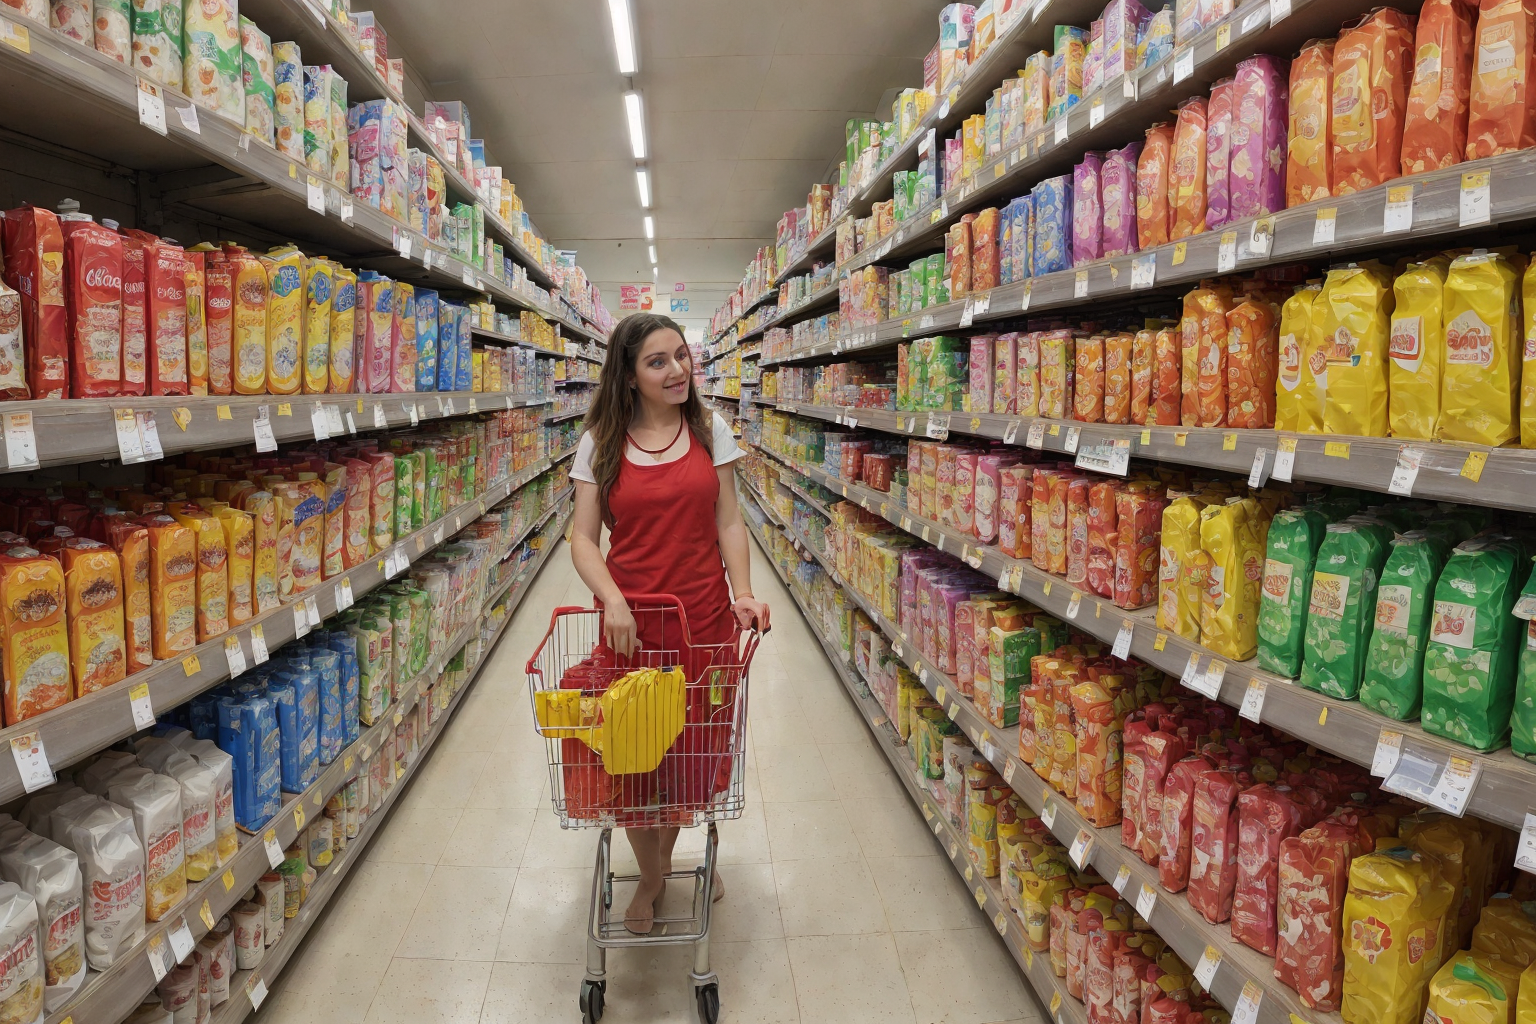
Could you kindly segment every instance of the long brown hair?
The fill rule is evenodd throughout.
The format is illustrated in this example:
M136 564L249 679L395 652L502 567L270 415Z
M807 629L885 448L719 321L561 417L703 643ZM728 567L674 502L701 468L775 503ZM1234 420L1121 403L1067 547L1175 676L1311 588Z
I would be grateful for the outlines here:
M637 313L626 317L617 323L610 335L596 393L585 419L586 431L593 437L592 471L598 488L601 511L604 523L613 524L608 502L609 493L618 476L626 446L626 435L635 413L637 398L630 381L636 369L639 354L647 338L657 331L670 329L683 337L683 329L669 317L650 313ZM691 372L688 395L681 412L693 435L693 440L713 456L713 432L705 409L694 387Z

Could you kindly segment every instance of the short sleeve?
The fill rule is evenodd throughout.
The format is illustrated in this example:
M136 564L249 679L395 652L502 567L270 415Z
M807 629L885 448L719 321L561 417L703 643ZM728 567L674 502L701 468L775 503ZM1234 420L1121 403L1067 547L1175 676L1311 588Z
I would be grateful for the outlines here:
M717 467L734 462L745 454L737 443L730 425L717 411L713 416L713 464Z
M573 480L594 484L596 483L592 467L592 458L595 447L595 443L590 432L583 432L578 445L569 476Z

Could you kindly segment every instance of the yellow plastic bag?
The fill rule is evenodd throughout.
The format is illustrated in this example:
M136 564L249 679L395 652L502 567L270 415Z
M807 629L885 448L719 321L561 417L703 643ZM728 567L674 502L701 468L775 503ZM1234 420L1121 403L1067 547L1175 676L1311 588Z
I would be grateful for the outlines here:
M1497 894L1482 909L1480 917L1472 935L1471 952L1496 956L1507 962L1517 964L1523 969L1536 962L1536 904L1524 903L1507 894Z
M1437 1024L1511 1024L1520 982L1520 967L1491 956L1462 951L1455 953L1435 974L1430 982L1427 1022L1432 1019Z
M1321 292L1321 285L1309 282L1297 288L1291 297L1282 305L1279 342L1275 429L1283 431L1315 431L1321 428L1322 402L1317 387L1317 380L1306 356L1317 348L1310 344L1315 301Z
M1443 934L1440 925L1454 895L1451 884L1445 880L1433 858L1400 846L1357 857L1351 864L1343 915L1344 977L1340 1012L1346 1024L1418 1024L1426 1007L1427 984L1441 962Z
M1516 339L1522 324L1518 268L1509 258L1497 253L1476 253L1459 257L1450 266L1445 291L1445 358L1439 439L1498 446L1513 442L1519 435L1516 411L1520 355L1523 348Z
M1192 496L1182 496L1171 501L1164 511L1160 547L1159 595L1157 617L1157 627L1193 640L1200 639L1200 605L1198 580L1190 581L1186 579L1196 560L1201 554L1200 511L1206 502Z
M1227 504L1207 506L1200 514L1200 541L1209 563L1209 578L1200 600L1200 642L1222 657L1240 661L1253 657L1257 649L1256 631L1260 586L1249 576L1262 577L1263 545L1257 538L1255 518L1260 514L1258 503L1250 499L1232 499Z
M1524 970L1520 977L1520 983L1516 1004L1514 1024L1536 1024L1536 963Z
M1522 294L1524 311L1521 380L1520 429L1522 447L1536 447L1536 265L1527 268L1523 278Z
M600 698L582 698L577 690L543 691L536 693L535 712L545 736L577 738L603 757L603 769L610 775L639 774L655 770L682 731L685 717L685 680L681 669L675 666L664 670L649 668L635 669L611 684Z
M1439 419L1441 379L1444 351L1443 295L1449 260L1441 255L1409 266L1394 282L1395 309L1391 322L1389 381L1389 415L1391 436L1426 440L1434 438Z
M1388 384L1387 357L1393 293L1378 265L1360 264L1330 270L1318 301L1322 314L1322 334L1325 350L1327 379L1324 394L1323 433L1339 435L1386 436L1388 428Z
M592 737L597 726L598 698L583 696L579 690L535 691L536 718L541 734L547 738L580 738L590 746L594 743Z

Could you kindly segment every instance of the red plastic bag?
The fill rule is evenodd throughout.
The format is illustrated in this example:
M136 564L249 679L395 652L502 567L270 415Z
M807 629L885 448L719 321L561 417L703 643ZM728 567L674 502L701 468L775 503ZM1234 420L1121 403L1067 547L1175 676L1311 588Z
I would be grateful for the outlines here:
M1281 842L1302 832L1304 811L1285 788L1262 783L1245 790L1238 798L1238 829L1237 876L1233 896L1231 930L1235 939L1267 955L1274 955L1276 947L1276 915L1278 880L1278 859Z
M1155 863L1161 846L1164 824L1165 781L1170 771L1186 754L1185 740L1173 732L1159 730L1146 736L1142 786L1143 826L1140 854L1143 860L1149 864Z
M1205 772L1196 780L1191 818L1191 858L1187 896L1189 903L1211 923L1222 923L1230 918L1236 875L1238 828L1237 797L1248 781L1236 771L1224 768Z
M1191 856L1192 818L1195 785L1199 777L1215 766L1204 754L1181 759L1168 770L1161 801L1160 829L1158 852L1159 883L1165 890L1176 893L1184 890L1188 884Z
M1330 1013L1339 1009L1344 973L1342 945L1342 916L1351 862L1362 850L1359 831L1353 826L1339 821L1325 821L1280 843L1277 871L1278 886L1277 935L1274 972L1279 981L1296 991L1305 1006Z

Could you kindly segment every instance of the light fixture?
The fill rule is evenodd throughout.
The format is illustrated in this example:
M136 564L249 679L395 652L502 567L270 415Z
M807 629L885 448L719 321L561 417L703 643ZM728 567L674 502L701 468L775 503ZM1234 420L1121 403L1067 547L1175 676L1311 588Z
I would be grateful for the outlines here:
M637 184L642 208L649 208L651 204L651 195L649 175L647 170L639 167L636 171Z
M640 94L634 91L624 93L624 101L630 138L634 159L643 160L646 156L646 148L643 118Z
M655 236L654 220L652 216L648 215L644 217L644 232L647 240L654 240Z
M619 72L624 75L633 75L637 69L637 55L630 9L628 0L608 0L608 5L616 49Z
M648 252L651 264L652 263L654 267L657 263L657 254L655 245L650 245L648 248Z

